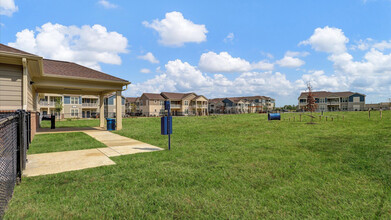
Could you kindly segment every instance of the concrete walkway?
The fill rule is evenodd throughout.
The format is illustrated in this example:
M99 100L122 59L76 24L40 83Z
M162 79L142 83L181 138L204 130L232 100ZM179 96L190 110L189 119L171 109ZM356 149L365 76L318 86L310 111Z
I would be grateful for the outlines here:
M78 132L84 132L109 147L104 148L59 152L27 155L28 162L27 163L26 168L23 172L23 176L35 176L51 174L84 169L102 166L113 165L116 163L109 158L110 157L125 155L138 153L159 151L164 149L151 145L107 131L100 129L74 129L73 131L70 129L62 129L62 131L41 131L36 134L45 133Z

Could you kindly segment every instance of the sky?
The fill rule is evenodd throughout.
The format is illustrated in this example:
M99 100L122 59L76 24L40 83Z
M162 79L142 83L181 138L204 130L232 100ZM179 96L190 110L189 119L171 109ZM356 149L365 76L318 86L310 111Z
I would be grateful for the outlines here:
M75 62L130 81L131 84L123 94L127 96L139 96L144 92L194 92L210 98L260 95L274 97L277 106L296 104L300 92L305 91L309 81L314 90L339 91L351 91L366 94L366 103L387 102L391 96L391 0L299 0L295 1L267 0L228 1L224 0L171 1L79 0L36 0L32 1L14 0L0 0L0 43L8 45L46 58Z

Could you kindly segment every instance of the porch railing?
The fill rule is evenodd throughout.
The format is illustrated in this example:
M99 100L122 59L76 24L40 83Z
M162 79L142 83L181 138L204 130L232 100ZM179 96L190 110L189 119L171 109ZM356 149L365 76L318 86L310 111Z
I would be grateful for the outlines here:
M99 105L96 103L82 103L82 107L96 107Z

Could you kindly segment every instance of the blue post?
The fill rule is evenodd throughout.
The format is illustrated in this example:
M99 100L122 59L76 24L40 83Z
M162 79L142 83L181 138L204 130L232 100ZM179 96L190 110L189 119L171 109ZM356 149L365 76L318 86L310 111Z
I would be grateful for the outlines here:
M170 151L171 142L170 135L172 131L170 130L172 129L170 125L172 124L170 113L170 101L166 101L164 102L165 106L165 110L169 111L168 112L167 123L166 122L167 127L168 141L168 148Z
M170 105L168 105L168 117L167 124L168 138L168 149L170 150L171 141L170 140L170 132L171 134L170 127L170 120L171 122L170 117Z

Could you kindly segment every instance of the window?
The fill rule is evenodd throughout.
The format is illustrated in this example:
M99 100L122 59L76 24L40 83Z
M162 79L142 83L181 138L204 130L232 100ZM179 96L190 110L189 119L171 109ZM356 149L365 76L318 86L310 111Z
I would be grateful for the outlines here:
M162 105L164 105L164 101L160 101L160 105L164 106Z
M185 114L188 114L188 109L185 109Z
M189 101L185 100L184 104L185 102L185 105L189 105Z
M155 105L157 102L157 100L154 100Z
M353 102L360 102L360 97L353 97Z
M156 112L157 112L156 108L155 111Z
M71 109L71 116L74 117L78 117L78 109Z
M79 97L71 97L71 104L79 104Z

